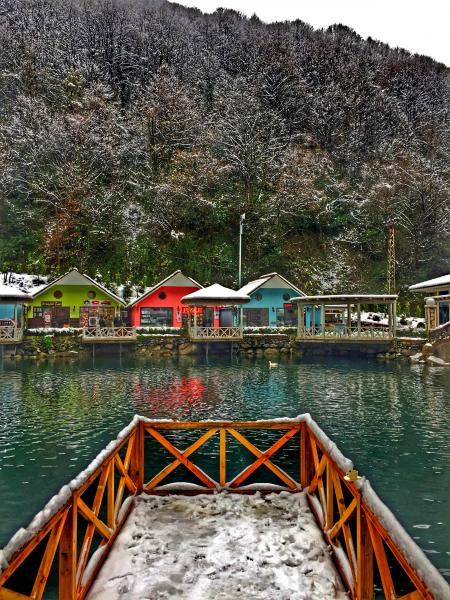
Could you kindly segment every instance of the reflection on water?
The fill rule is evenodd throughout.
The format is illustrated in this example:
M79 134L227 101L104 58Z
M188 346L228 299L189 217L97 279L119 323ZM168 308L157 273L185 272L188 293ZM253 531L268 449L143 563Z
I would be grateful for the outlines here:
M106 358L81 363L75 362L0 364L0 546L20 526L25 524L60 486L86 466L99 450L137 413L152 417L180 419L261 419L309 412L371 481L379 493L438 567L450 580L450 428L450 373L443 369L432 370L399 362L386 364L368 361L302 359L281 361L278 370L269 369L266 361L181 357L177 360L163 359L144 362Z

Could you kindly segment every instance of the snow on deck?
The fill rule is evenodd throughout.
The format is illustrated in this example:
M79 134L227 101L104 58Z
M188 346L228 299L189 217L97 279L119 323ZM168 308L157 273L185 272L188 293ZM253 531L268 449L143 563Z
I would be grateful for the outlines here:
M88 600L112 600L123 598L127 600L175 598L189 600L233 599L241 597L263 600L322 600L347 598L327 547L308 507L304 493L283 493L266 495L234 495L223 493L212 495L183 496L175 495L162 497L143 495L135 499L135 505L87 597Z

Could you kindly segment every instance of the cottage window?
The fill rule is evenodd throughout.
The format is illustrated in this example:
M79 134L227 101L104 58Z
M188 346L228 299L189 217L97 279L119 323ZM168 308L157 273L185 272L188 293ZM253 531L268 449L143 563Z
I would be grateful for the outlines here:
M144 307L140 309L141 321L141 326L160 327L171 327L173 322L173 309L166 307Z
M62 291L58 290L56 290L53 295L54 297L54 298L58 299L62 298L63 294Z
M162 300L166 299L167 295L167 294L163 291L158 294L158 297Z
M90 290L89 292L88 290L87 297L90 299L95 299L96 297L96 292L94 290Z
M244 308L244 325L250 327L267 327L269 324L269 309L265 308L257 309L259 308Z
M255 295L255 299L258 301L261 301L262 299L262 294L259 292L258 291Z
M290 298L290 294L288 293L284 293L282 297L284 301L288 301Z

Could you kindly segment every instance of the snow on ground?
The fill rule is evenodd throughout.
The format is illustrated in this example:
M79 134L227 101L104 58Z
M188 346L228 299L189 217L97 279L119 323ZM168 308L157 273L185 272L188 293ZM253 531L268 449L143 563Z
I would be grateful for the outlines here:
M212 495L183 496L175 495L162 497L143 495L137 498L132 512L117 539L88 596L87 600L132 600L176 598L182 600L229 600L241 597L263 600L322 600L347 598L330 556L329 551L309 509L304 492L293 494L284 492L263 497L258 493L254 495L234 495L223 493Z

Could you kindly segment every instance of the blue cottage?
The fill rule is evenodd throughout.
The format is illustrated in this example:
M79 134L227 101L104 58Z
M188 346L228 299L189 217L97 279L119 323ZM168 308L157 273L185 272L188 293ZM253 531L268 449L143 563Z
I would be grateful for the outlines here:
M297 326L297 306L292 304L289 300L293 297L305 295L302 291L282 276L277 273L272 273L264 275L255 280L248 283L241 288L238 292L251 296L251 301L243 307L244 322L244 326L249 327L272 327Z

